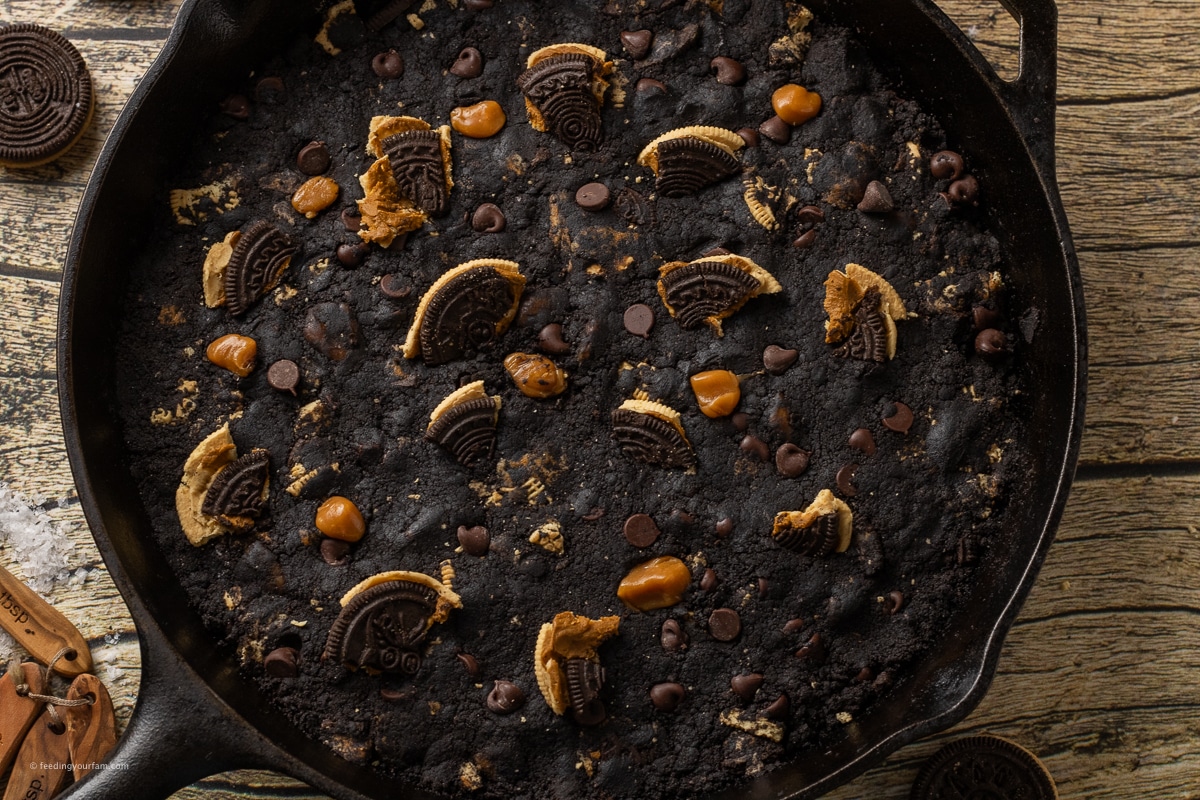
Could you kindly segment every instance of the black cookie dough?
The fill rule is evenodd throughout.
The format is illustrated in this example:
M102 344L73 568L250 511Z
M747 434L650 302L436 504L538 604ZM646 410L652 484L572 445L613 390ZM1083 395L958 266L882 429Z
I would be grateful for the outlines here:
M490 9L447 8L422 13L423 30L401 19L330 58L307 38L256 74L278 76L277 102L253 102L245 121L216 112L164 192L158 235L135 260L115 386L144 503L190 602L251 679L301 728L345 757L426 789L479 798L687 798L739 782L843 738L846 721L863 715L906 678L969 591L974 565L986 548L999 548L1009 487L1025 470L1020 386L1012 362L975 354L972 306L994 309L989 328L1019 317L1021 299L997 292L1004 271L996 242L974 224L972 208L950 209L927 157L947 145L935 119L895 93L846 32L816 20L805 58L767 47L787 33L788 2L725 0L722 14L701 3L666 4L666 11L624 10L634 3L499 1ZM362 196L357 179L373 161L365 150L368 123L375 114L415 115L436 126L447 122L453 107L488 99L501 103L509 120L498 135L480 141L454 135L450 212L386 250L373 246L358 266L340 265L338 246L358 243L340 212ZM364 577L396 568L436 575L451 558L464 607L433 631L421 671L408 681L353 673L320 658L340 597ZM800 83L823 97L821 114L794 130L787 146L764 140L740 153L746 172L795 199L776 199L779 230L769 231L754 221L737 176L681 199L655 198L653 174L635 163L641 148L663 132L687 125L754 128L771 116L771 92L788 82ZM398 352L422 294L445 270L474 258L517 260L528 280L520 315L495 348L467 360L431 368ZM270 512L254 533L222 537L201 549L182 536L173 500L181 469L196 443L228 420L240 452L264 447L271 455ZM558 42L583 42L606 50L618 72L603 110L603 143L597 153L575 153L527 124L524 100L515 84L531 51ZM620 634L601 648L608 722L585 730L546 707L532 672L538 628L560 611L621 616ZM753 259L783 284L724 321L724 334L682 330L657 297L658 266L720 248ZM857 262L890 280L916 318L899 323L897 358L880 365L835 356L825 341L822 282L830 271ZM263 218L285 231L299 249L279 288L237 319L204 305L199 277L208 247L246 224ZM638 390L678 410L700 464L694 472L642 466L624 457L611 438L610 412ZM504 398L494 458L466 470L422 434L437 402L469 380ZM782 550L769 537L775 512L805 508L826 487L854 509L854 542L847 552L813 560ZM694 575L683 602L673 608L638 613L618 601L616 585L631 567L660 554L684 558ZM539 352L539 333L556 322L569 352L555 354L569 387L562 396L537 401L519 394L500 362L511 351ZM304 179L296 154L313 141L325 143L340 198L314 220L295 213L287 200ZM317 504L332 494L352 498L369 521L366 537L349 548L323 548L313 522ZM700 414L687 379L700 370L727 369L742 376L738 419L709 419ZM258 341L258 368L244 380L215 367L203 349L219 335L236 332ZM353 316L355 344L336 362L304 330L314 307ZM196 225L177 225L166 191L221 182L236 187L237 203L200 203ZM517 714L495 715L486 701L497 680L512 681L529 698ZM633 547L622 532L629 515L648 513L662 533L645 549ZM855 209L869 180L882 180L897 210L876 215ZM809 467L795 478L776 469L775 451L787 442L811 453ZM459 526L486 526L491 548L484 557L457 552ZM714 609L736 610L741 634L719 642L705 629ZM266 368L284 358L299 366L300 380L292 393L272 388ZM296 676L276 678L262 657L284 646L297 650ZM596 181L611 190L613 202L599 211L575 203L576 190ZM645 60L632 62L622 46L621 31L655 32ZM529 542L533 530L557 521L566 551L561 556ZM655 710L650 687L678 683L686 696L671 713ZM622 316L644 303L657 323L646 337L630 335ZM747 80L734 86L709 73L712 58L736 58ZM730 690L731 677L755 672L765 676L758 694L746 703ZM372 59L393 48L407 65L402 77L380 79ZM466 46L483 55L479 77L447 73ZM769 344L798 351L792 365L769 373L762 361ZM784 732L779 742L736 728L736 720L767 720ZM475 210L489 202L500 209L505 223L480 234ZM687 649L663 649L663 625L674 619L689 640ZM916 419L906 435L884 426L901 401ZM738 446L748 434L766 443L769 458ZM865 429L875 453L850 446L850 434ZM837 475L855 463L851 490L839 493ZM667 91L635 91L639 79L660 80ZM257 77L229 91L252 97Z

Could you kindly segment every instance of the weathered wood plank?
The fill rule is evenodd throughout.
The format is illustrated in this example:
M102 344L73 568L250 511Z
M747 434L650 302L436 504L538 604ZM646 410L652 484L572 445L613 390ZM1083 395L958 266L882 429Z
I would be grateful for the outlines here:
M1058 95L1060 103L1069 104L1133 100L1200 91L1200 74L1196 70L1199 59L1193 44L1200 35L1200 18L1193 0L1157 0L1134 7L1109 0L1059 0L1059 52ZM974 41L985 56L994 63L1015 64L1018 50L1017 26L997 0L935 0L965 32L974 27ZM1000 69L1001 77L1012 78L1012 70Z
M34 22L67 31L109 30L118 28L149 29L169 28L173 23L181 0L104 0L100 2L85 0L5 0L0 5L0 19L7 23ZM106 35L106 40L119 37Z
M0 190L6 197L0 204L0 230L24 232L21 236L0 235L0 274L19 274L56 280L60 273L74 217L95 160L107 135L134 86L161 47L161 41L119 41L75 40L89 65L95 86L96 110L92 123L78 144L56 162L31 169L0 169ZM27 16L13 13L14 20Z

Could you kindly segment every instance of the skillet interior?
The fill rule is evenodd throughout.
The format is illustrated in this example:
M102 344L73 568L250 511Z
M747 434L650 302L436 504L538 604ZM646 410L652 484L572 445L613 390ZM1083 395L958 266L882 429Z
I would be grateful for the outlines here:
M79 796L165 797L171 789L212 771L240 765L270 766L289 772L338 797L394 796L394 788L309 741L267 705L250 684L238 678L235 660L219 653L184 599L152 537L128 468L109 378L118 323L106 309L120 307L128 252L136 251L149 231L139 227L161 186L185 135L232 81L314 16L296 12L296 0L262 0L250 3L190 0L167 48L130 103L101 156L77 223L64 278L59 340L60 385L67 442L82 501L102 553L142 632L145 674L141 703L122 751L113 758L133 765L125 772L99 773L80 787ZM980 58L930 3L918 0L880 4L866 0L815 0L809 4L820 16L856 28L878 62L942 120L951 142L973 154L973 168L988 189L989 224L1004 250L1016 288L1039 313L1037 332L1029 348L1027 384L1034 391L1031 448L1036 462L1020 509L1009 510L1015 548L982 567L974 602L919 675L849 730L850 737L832 749L781 769L728 797L811 796L859 773L897 747L953 723L977 704L990 680L1001 642L1049 546L1074 463L1082 420L1084 346L1078 272L1052 177L1053 17L1043 4L1024 0L1025 29L1050 24L1051 51L1046 51L1045 29L1026 36L1025 73L1017 86L1000 85ZM191 711L180 715L171 704L183 697ZM202 724L220 726L217 733L196 735ZM182 749L183 731L192 731L193 748Z

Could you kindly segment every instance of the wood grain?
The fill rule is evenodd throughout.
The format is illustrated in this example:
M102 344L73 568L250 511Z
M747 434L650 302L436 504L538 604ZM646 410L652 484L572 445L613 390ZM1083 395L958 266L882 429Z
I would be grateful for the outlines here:
M1058 155L1061 188L1080 254L1090 321L1091 367L1087 432L1081 449L1092 479L1078 481L1054 547L1002 655L997 680L979 708L954 730L899 751L887 763L829 796L839 800L905 798L916 770L941 744L965 733L988 731L1012 738L1039 753L1059 783L1062 799L1168 797L1199 799L1200 743L1195 727L1200 699L1194 676L1200 665L1200 580L1200 404L1195 401L1200 365L1194 344L1200 336L1200 121L1200 0L1156 0L1136 5L1110 0L1062 0L1060 8ZM83 52L96 78L100 101L95 122L81 145L55 164L28 171L0 171L0 478L22 492L67 500L49 513L68 528L83 573L77 584L58 587L50 599L87 637L123 728L136 697L140 657L133 627L91 540L73 493L59 427L54 369L55 310L66 238L98 149L126 98L159 49L176 14L178 0L0 0L0 21L39 21L65 31ZM957 22L973 31L980 50L1011 71L1017 57L1015 29L996 0L938 0ZM185 800L324 797L281 775L243 771L216 775L174 795ZM1115 477L1142 469L1138 464L1164 464L1160 477Z

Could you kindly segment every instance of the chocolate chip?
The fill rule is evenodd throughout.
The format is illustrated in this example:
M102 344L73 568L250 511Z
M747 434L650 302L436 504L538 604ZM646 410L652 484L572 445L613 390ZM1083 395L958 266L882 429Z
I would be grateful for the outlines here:
M786 720L790 713L790 700L786 694L782 694L766 708L764 713L769 719L777 721Z
M299 151L296 161L298 169L306 175L315 176L323 174L329 167L331 162L329 150L323 142L313 141Z
M714 75L718 83L731 86L739 85L746 80L746 71L744 66L736 60L728 57L719 56L712 59L710 63L710 74Z
M777 115L761 123L758 130L761 134L773 142L778 144L785 145L789 142L792 134L792 127Z
M278 647L267 654L263 661L264 671L269 675L276 678L288 678L295 677L298 673L298 651L292 647Z
M899 402L894 402L895 410L893 414L882 419L884 426L893 431L904 434L907 434L914 420L914 416L912 411L906 404Z
M874 677L874 671L869 667L863 667L856 675L854 679L855 683L864 683L872 681Z
M702 254L702 257L707 258L724 255L732 255L731 251L723 247L718 246L709 249Z
M772 343L764 349L762 359L765 370L773 375L781 375L797 361L799 354L797 349L785 349Z
M524 706L526 699L524 692L515 684L506 680L497 680L486 698L486 705L489 710L499 715L505 715L515 712Z
M817 232L814 230L809 230L802 234L793 241L793 246L799 249L809 249L815 244L817 237Z
M356 267L361 265L370 251L369 246L364 243L359 243L355 244L341 244L337 249L336 253L338 261L344 266L349 267Z
M934 178L956 180L962 176L965 164L962 156L953 151L945 150L934 154L930 159L930 171Z
M255 87L255 100L260 103L272 105L279 104L286 100L286 88L283 80L276 76L267 76L258 81Z
M785 443L778 448L775 457L776 467L780 474L789 478L794 478L800 476L808 469L810 462L810 454L793 443Z
M884 612L890 615L896 614L904 607L905 601L905 597L903 593L899 591L892 591L884 596L882 605Z
M803 630L807 625L804 619L794 618L784 624L782 631L787 634L797 633Z
M464 551L471 556L480 557L484 556L488 553L490 545L490 532L485 526L476 526L468 527L460 525L457 530L457 538Z
M717 522L715 527L716 535L720 538L725 538L733 532L735 525L734 521L729 516L721 519Z
M406 297L411 293L412 289L411 285L401 276L397 274L385 274L380 280L379 286L382 294L386 297L393 299L401 299Z
M759 577L757 580L758 593L760 598L766 598L769 592L770 584L767 578Z
M480 665L477 659L472 655L464 652L460 652L455 656L463 666L470 677L478 677L481 671Z
M555 355L565 355L571 351L570 345L564 340L562 325L558 323L550 323L543 327L539 333L537 339L538 348L543 352Z
M295 395L300 378L300 370L297 364L291 360L283 359L271 364L267 372L268 385L277 390L289 392Z
M625 49L634 60L644 59L649 52L654 36L652 31L643 29L643 30L621 32L620 39Z
M980 331L989 328L995 328L999 326L1003 318L999 312L987 308L983 306L974 306L972 310L973 325L976 331Z
M638 303L631 306L625 311L623 320L626 330L633 335L647 338L655 323L654 311L647 305Z
M1001 331L993 328L989 328L978 332L974 342L975 352L985 358L994 359L1004 356L1007 352L1007 336Z
M346 563L348 554L350 549L350 544L345 541L326 537L322 539L320 546L320 553L323 560L330 566L340 566Z
M977 179L972 175L967 175L951 183L947 190L947 194L950 200L956 203L965 204L971 204L975 202L978 196L979 190L979 185Z
M881 181L873 180L868 183L863 196L857 207L860 212L877 214L889 213L894 210L894 202L887 187Z
M739 615L735 610L728 608L718 608L711 613L708 620L708 627L710 635L718 641L729 642L737 638L741 631L741 623Z
M747 148L755 148L761 145L759 132L751 128L739 128L736 132L743 140Z
M868 455L873 455L876 451L876 445L869 429L863 428L858 428L850 436L848 442L849 446L862 452Z
M379 77L388 80L398 79L403 76L405 69L405 63L402 57L393 49L380 53L373 57L371 64L372 71Z
M494 4L494 0L463 0L463 4L466 9L472 11L479 11L491 9Z
M738 698L747 703L752 701L764 682L764 676L759 673L752 673L750 674L734 676L730 682L731 690Z
M648 547L656 541L660 534L660 530L654 521L649 515L642 513L637 513L632 515L626 520L623 530L625 537L631 545L640 548Z
M362 224L362 218L354 207L347 207L342 210L340 217L343 225L348 232L357 232L361 230Z
M449 69L450 73L460 78L469 79L477 77L483 73L484 60L480 51L474 47L465 47L459 53L453 65Z
M343 361L359 343L359 325L356 315L347 303L322 302L310 308L306 316L304 327L304 337L314 348L333 361Z
M672 682L665 682L654 685L649 692L650 699L655 709L662 712L672 712L681 704L686 694L685 687L678 683Z
M853 486L852 482L859 465L852 463L845 465L838 470L835 480L839 492L845 496L852 497L857 494L857 489Z
M770 457L770 452L769 447L766 442L755 436L751 435L747 435L741 440L740 449L747 454L756 456L760 461L767 462Z
M584 185L578 189L575 198L577 204L585 210L594 212L603 210L609 205L611 198L611 192L604 183L593 182Z
M797 213L797 218L800 223L805 224L817 224L825 221L825 214L820 207L813 205L804 205Z
M715 589L719 582L716 572L712 569L708 567L705 571L700 581L700 586L701 590L707 593Z
M234 119L240 120L244 120L248 118L250 113L250 102L244 95L232 95L222 100L218 107L222 113Z
M676 619L668 618L663 622L660 635L661 646L668 652L675 652L687 649L689 637Z
M639 94L645 94L664 95L668 93L667 86L660 80L649 78L640 78L635 85L635 91Z
M506 226L506 217L501 209L493 203L484 203L477 208L472 217L472 229L479 233L498 233L504 230Z
M748 429L749 423L749 416L744 412L735 412L730 419L735 429L740 432L744 432Z
M380 697L384 700L390 702L397 702L403 700L413 700L413 693L396 687L385 686L380 688Z
M818 666L823 663L826 657L827 653L826 647L820 633L814 633L806 644L796 651L795 656L796 658L807 661Z

